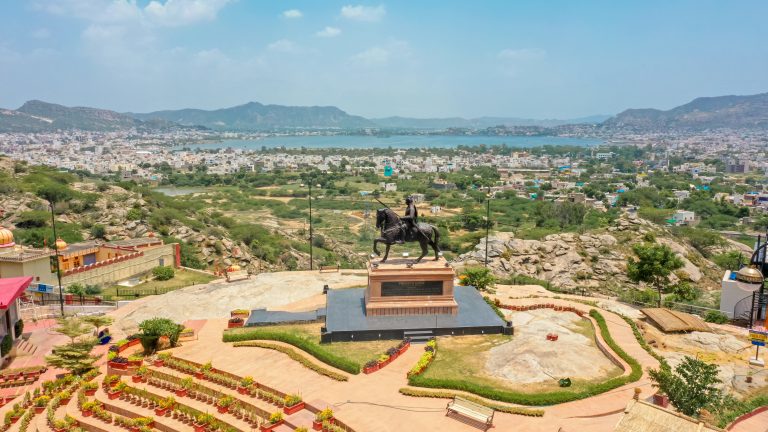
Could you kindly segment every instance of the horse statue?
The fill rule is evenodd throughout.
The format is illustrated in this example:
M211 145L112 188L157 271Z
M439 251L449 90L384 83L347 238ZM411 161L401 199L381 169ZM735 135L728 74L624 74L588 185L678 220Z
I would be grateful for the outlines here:
M380 237L373 240L373 250L377 257L381 255L377 247L377 243L384 243L386 247L384 256L380 262L386 262L392 244L398 243L398 239L404 242L413 242L418 241L421 247L422 253L416 260L417 264L428 252L427 246L431 246L435 253L435 260L439 260L439 233L437 227L430 224L420 223L414 229L406 231L405 239L401 227L401 219L394 211L388 208L377 209L376 216L376 228L380 229Z

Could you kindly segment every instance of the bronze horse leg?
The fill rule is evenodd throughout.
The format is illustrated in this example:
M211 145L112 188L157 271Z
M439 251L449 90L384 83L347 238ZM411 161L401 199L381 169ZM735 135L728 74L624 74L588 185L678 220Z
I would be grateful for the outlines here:
M388 260L388 255L390 250L391 244L387 242L385 245L386 247L384 256L381 260L381 262L386 262L387 258Z

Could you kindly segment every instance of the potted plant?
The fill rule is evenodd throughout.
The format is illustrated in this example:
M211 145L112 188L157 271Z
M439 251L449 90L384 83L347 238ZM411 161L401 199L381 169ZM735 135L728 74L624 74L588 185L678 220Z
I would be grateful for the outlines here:
M140 355L132 355L128 357L128 366L133 367L139 367L143 365L143 363L144 357Z
M128 359L124 357L118 355L114 352L110 352L108 355L108 366L115 369L122 370L126 370L128 367Z
M252 376L245 376L245 377L241 379L240 384L238 388L238 393L245 395L249 393L249 389L255 382Z
M399 356L400 352L398 349L393 347L394 348L389 348L387 351L387 355L393 360Z
M236 309L232 311L231 312L231 317L233 318L237 317L241 318L246 319L250 316L250 311L246 309Z
M5 424L15 424L24 413L24 409L17 403L13 405L13 409L5 414Z
M120 381L120 377L117 375L107 375L104 379L104 385L111 388L116 386Z
M187 377L183 379L182 379L180 383L180 388L176 390L176 395L179 397L183 397L187 396L189 390L192 386L193 385L193 381L191 377Z
M214 417L210 414L206 413L202 413L195 418L194 426L194 432L206 432L207 427L214 421Z
M36 414L41 414L45 409L45 408L51 399L51 397L46 395L42 395L37 397L34 399L34 409Z
M212 363L209 361L201 366L201 368L196 372L195 373L195 377L198 379L203 379L204 375L212 370Z
M145 366L140 366L135 372L132 376L132 382L137 383L144 382L149 371L147 367Z
M385 366L389 364L390 360L390 356L389 355L385 353L386 354L381 354L378 359L379 367L380 368Z
M165 361L170 359L170 354L166 353L159 353L153 360L153 365L156 367L163 367L165 362Z
M97 383L93 382L85 382L87 383L83 383L82 387L84 391L86 396L94 396L96 391L98 387Z
M260 426L260 430L263 432L267 432L272 431L276 427L280 425L284 422L283 417L283 412L278 411L271 414L267 422Z
M107 393L109 399L112 400L116 399L120 396L127 386L127 384L121 381L119 383L110 390Z
M374 372L378 370L379 368L379 362L376 360L372 360L367 362L364 366L363 371L365 374L369 374Z
M320 411L316 413L315 418L313 421L313 430L319 431L323 429L322 428L323 422L328 421L332 421L333 415L333 411L329 408Z
M175 403L175 399L172 395L162 399L158 402L158 406L155 409L155 414L159 416L165 416L168 412L170 410L174 407Z
M228 328L236 328L243 327L244 323L244 319L240 317L233 317L228 320Z
M219 413L227 413L234 402L235 401L233 397L229 396L224 396L217 401L216 405Z
M289 395L286 395L284 399L284 405L283 412L287 415L291 415L305 408L305 404L300 395L293 394Z
M64 390L56 394L56 396L59 400L60 405L67 405L69 402L71 398L71 392L67 390Z
M93 411L95 407L96 408L100 406L100 403L97 401L87 401L82 404L82 405L80 409L83 416L84 417L89 417L93 415Z

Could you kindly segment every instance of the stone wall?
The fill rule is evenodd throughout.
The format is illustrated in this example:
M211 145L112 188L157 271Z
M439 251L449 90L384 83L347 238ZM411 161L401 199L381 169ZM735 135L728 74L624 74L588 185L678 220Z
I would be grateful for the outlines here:
M160 261L163 260L163 265L172 266L175 264L175 244L168 244L154 248L142 250L142 255L107 265L98 266L91 269L69 274L62 277L62 284L66 286L74 283L89 284L99 284L103 285L115 283L150 271L155 267L161 265Z

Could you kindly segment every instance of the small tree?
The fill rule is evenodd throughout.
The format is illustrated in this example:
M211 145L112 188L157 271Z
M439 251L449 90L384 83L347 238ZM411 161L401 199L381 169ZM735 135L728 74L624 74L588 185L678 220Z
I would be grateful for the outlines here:
M56 332L68 336L71 343L75 343L78 338L87 334L90 332L90 325L77 317L61 317L57 319L58 326L53 330Z
M698 415L702 408L709 406L718 406L723 399L723 392L716 386L722 382L718 377L718 365L710 364L694 358L686 356L681 364L673 370L664 362L658 370L650 369L649 374L650 378L669 399L673 406L685 415L694 416Z
M106 235L106 229L103 224L102 226L101 224L96 224L91 227L91 236L94 238L100 239L104 239Z
M67 292L81 297L85 295L85 288L82 284L78 283L74 283L70 285L66 288Z
M91 316L87 316L83 318L83 321L91 325L95 328L94 334L98 334L99 329L112 324L114 320L112 317L105 315L97 316L99 315L93 315Z
M173 268L168 266L160 266L153 268L152 273L156 280L163 281L168 280L174 277L175 273Z
M68 370L74 374L80 374L92 368L94 363L99 357L90 355L91 351L97 342L95 338L91 337L82 337L90 332L91 326L90 324L77 317L63 317L56 319L59 325L53 330L59 333L65 335L70 338L70 342L54 348L51 355L45 357L46 363L51 366Z
M151 353L155 351L157 346L157 342L160 337L165 336L169 338L171 347L175 346L178 340L180 334L184 327L175 323L171 320L166 318L153 318L140 322L139 329L141 332L141 342L146 352Z
M484 267L471 267L464 270L459 277L463 285L473 286L480 291L490 291L494 286L496 279L489 269Z
M649 283L659 292L658 307L661 307L661 301L662 289L669 284L669 275L676 270L683 267L683 261L666 245L644 244L637 244L633 246L633 251L638 257L637 261L632 257L628 258L627 274L632 281Z

